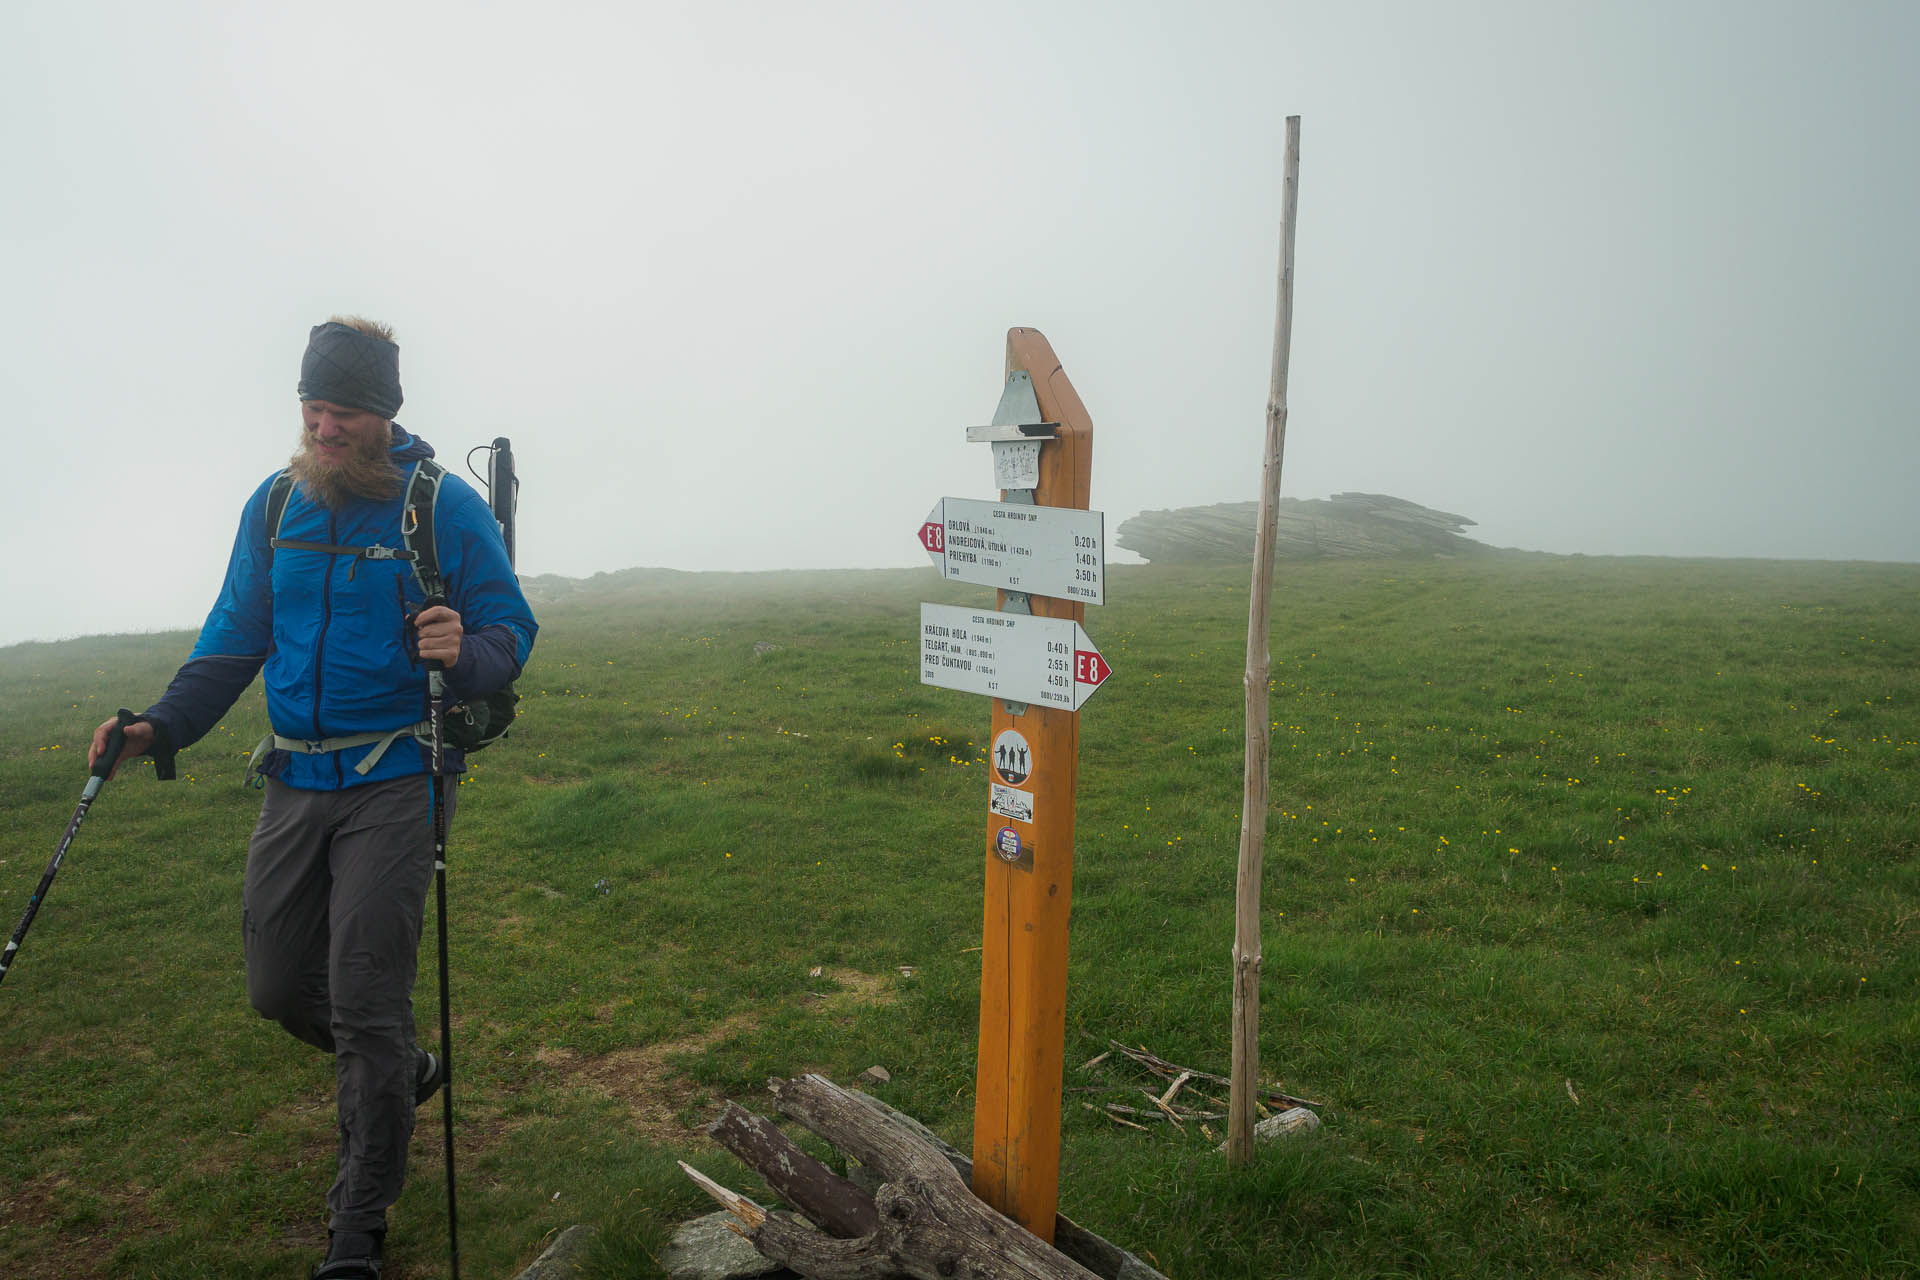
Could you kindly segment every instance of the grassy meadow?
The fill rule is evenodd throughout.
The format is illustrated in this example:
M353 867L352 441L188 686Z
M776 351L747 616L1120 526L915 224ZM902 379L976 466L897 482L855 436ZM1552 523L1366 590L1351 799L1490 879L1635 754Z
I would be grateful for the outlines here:
M1261 1149L1251 1169L1230 1170L1198 1127L1128 1130L1082 1103L1143 1102L1144 1077L1078 1066L1119 1039L1193 1068L1227 1070L1247 588L1245 567L1120 567L1085 626L1117 672L1083 710L1061 1209L1175 1277L1912 1277L1920 1262L1920 566L1499 557L1284 564L1276 586L1272 651L1273 768L1264 883L1263 1078L1324 1105L1318 1132ZM513 737L474 759L449 845L463 1273L510 1277L570 1223L599 1225L591 1276L650 1277L674 1224L713 1207L674 1167L677 1157L766 1198L699 1130L728 1098L762 1111L767 1076L889 1069L879 1095L969 1147L984 850L986 702L917 684L916 602L991 599L905 570L775 575L620 573L547 607ZM257 686L162 786L141 766L103 790L0 993L0 1273L11 1277L300 1275L321 1254L334 1149L330 1063L247 1008L239 945L243 851L258 805L240 775L265 719ZM10 932L79 797L91 725L156 696L192 641L177 633L0 648L0 911ZM423 1112L408 1190L392 1216L389 1277L446 1274L438 1104ZM437 985L427 945L415 1003L430 1034Z

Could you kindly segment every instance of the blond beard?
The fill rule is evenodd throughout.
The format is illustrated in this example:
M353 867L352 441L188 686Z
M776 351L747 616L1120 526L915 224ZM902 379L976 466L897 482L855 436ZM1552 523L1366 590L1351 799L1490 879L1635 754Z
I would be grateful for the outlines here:
M387 501L401 492L401 474L391 457L391 428L387 434L356 445L345 459L334 463L323 462L316 454L312 435L303 430L299 448L291 458L290 471L301 490L311 499L334 511L356 500Z

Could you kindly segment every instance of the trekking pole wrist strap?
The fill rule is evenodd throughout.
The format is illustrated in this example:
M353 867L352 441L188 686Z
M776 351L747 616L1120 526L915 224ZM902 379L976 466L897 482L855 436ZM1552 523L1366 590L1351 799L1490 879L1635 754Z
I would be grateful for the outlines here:
M153 739L146 754L153 759L156 779L162 781L174 780L176 776L175 758L177 754L170 732L163 722L153 719L146 713L135 714L126 708L120 708L118 713L123 727L137 723L149 724L153 730Z

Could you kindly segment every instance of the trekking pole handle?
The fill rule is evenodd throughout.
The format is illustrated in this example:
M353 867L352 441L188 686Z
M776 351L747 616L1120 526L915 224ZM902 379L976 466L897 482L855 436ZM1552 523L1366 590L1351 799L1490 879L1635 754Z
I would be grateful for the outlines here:
M137 716L123 708L118 711L117 721L109 730L105 748L91 766L91 777L103 782L112 772L125 746L127 727L137 722Z
M448 605L448 600L444 594L436 592L427 596L421 606L421 612L437 607L444 607ZM427 663L430 672L437 674L444 671L444 665L440 660L428 659Z
M431 770L437 779L444 768L446 675L443 661L428 658L429 715L431 726ZM421 611L447 605L446 597L441 592L433 592L422 602ZM436 786L436 803L439 794Z

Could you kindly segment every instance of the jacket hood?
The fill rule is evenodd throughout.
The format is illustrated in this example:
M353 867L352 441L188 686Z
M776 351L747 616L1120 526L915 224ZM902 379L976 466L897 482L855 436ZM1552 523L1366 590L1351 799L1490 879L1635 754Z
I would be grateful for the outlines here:
M397 464L404 464L435 456L434 448L423 439L408 432L396 422L391 424L392 440L392 460Z

